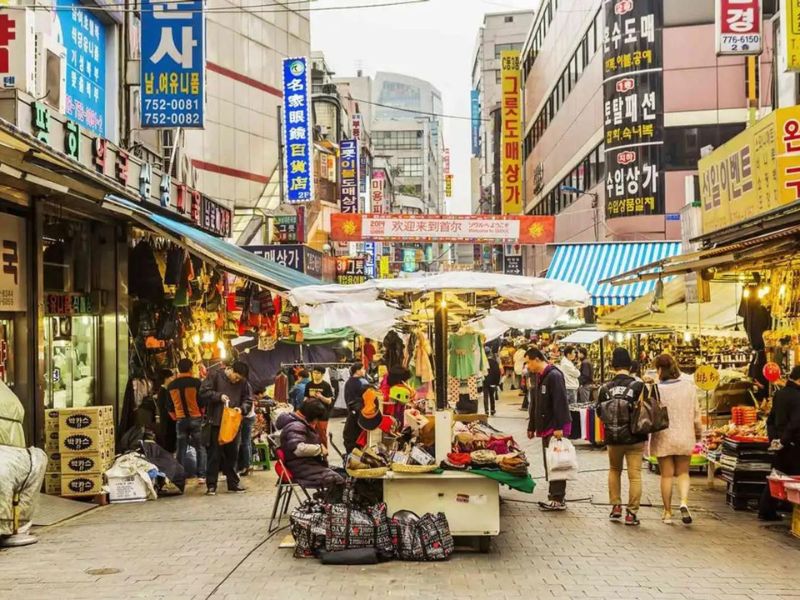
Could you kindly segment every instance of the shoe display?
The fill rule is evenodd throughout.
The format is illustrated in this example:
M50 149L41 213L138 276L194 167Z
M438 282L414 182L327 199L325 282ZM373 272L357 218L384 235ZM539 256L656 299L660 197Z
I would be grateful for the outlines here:
M622 505L614 505L610 514L609 519L613 521L618 521L622 519Z
M628 526L639 526L640 522L636 514L626 510L625 525Z
M687 506L685 504L680 506L681 518L683 523L688 525L692 524L693 520L692 516Z

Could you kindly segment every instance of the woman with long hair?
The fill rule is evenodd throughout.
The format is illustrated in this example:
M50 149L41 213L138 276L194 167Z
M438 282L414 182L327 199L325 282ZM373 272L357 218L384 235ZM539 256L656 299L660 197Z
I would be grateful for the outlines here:
M690 485L689 470L693 450L702 433L700 415L694 383L689 377L682 377L675 359L667 354L661 354L655 359L654 366L658 373L658 389L662 404L667 408L669 416L669 427L662 431L652 434L650 441L650 455L658 458L661 480L661 490L664 507L662 521L666 524L672 524L672 497L673 479L676 479L680 498L680 510L682 522L687 525L692 523L692 516L688 507L688 497Z

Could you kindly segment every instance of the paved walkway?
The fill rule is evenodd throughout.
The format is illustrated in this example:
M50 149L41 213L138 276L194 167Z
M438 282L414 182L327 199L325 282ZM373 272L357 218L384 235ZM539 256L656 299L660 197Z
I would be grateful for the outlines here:
M160 598L171 599L266 599L413 598L437 600L538 599L543 598L653 600L671 599L754 600L800 598L800 541L789 536L786 526L763 528L751 513L736 513L725 507L723 490L707 491L704 477L695 478L692 492L696 521L692 527L662 525L659 518L658 478L645 474L645 496L640 529L607 522L605 453L580 447L581 479L570 486L569 498L575 500L564 514L541 514L532 503L545 497L545 485L540 485L533 496L503 491L502 534L493 541L490 555L459 551L448 563L436 564L394 562L370 567L326 567L313 560L294 560L289 550L277 549L278 538L264 542L267 517L271 506L273 473L258 473L245 482L251 489L244 495L224 494L208 499L193 485L185 496L146 503L101 507L70 521L37 531L40 542L32 547L0 551L0 596L3 600ZM508 392L494 424L523 440L525 424L516 396ZM530 448L534 477L542 476L540 443L524 441Z

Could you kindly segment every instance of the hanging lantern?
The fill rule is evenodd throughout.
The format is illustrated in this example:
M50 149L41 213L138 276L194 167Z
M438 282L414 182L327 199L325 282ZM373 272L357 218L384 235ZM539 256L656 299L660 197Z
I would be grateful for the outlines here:
M774 362L769 362L764 365L762 372L765 378L768 382L773 383L779 379L781 374L779 365Z

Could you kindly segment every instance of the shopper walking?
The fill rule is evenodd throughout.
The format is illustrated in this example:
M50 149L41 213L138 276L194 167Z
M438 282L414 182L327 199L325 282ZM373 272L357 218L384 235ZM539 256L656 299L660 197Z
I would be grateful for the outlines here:
M775 393L770 413L767 419L767 431L774 453L773 468L787 475L800 475L800 366L795 366L790 371L786 385ZM767 485L762 496L759 508L759 519L767 521L775 521L780 520L776 502L772 497Z
M207 418L210 424L210 437L208 450L207 495L216 495L220 468L225 473L228 492L242 492L246 489L241 485L236 469L241 435L241 431L231 443L220 445L218 441L223 410L226 406L237 409L244 414L249 414L251 401L251 389L247 379L250 370L244 362L236 361L230 366L209 375L203 382L200 388L200 400L207 405Z
M542 440L545 471L547 474L547 449L552 439L560 440L571 433L571 420L563 374L559 369L547 362L543 353L538 348L531 348L526 353L527 367L530 375L531 391L527 435L529 440L539 436ZM548 502L539 502L539 508L544 511L566 511L566 480L555 481L549 480Z
M483 386L484 412L488 415L496 415L496 403L498 399L498 389L502 375L498 360L490 350L487 352L488 372L484 379Z
M237 462L237 471L240 476L247 476L250 474L253 451L252 433L256 422L256 414L255 409L257 400L263 396L263 390L259 393L253 394L249 413L243 414L241 429L241 437Z
M662 519L665 524L672 524L672 497L673 479L676 479L680 498L680 507L681 519L684 524L692 524L692 516L688 507L688 498L690 486L689 467L694 448L702 433L700 414L694 382L689 377L682 377L677 363L673 357L667 354L661 354L653 361L658 374L659 383L658 388L662 405L667 407L669 418L669 428L651 435L650 444L650 454L658 458L661 480L661 491L664 508Z
M578 398L579 380L581 373L575 363L577 356L576 349L572 346L567 346L564 350L562 358L560 362L559 367L564 375L568 401L570 405L576 405Z
M615 373L613 378L599 389L597 406L599 415L605 426L607 448L609 460L609 473L608 477L609 499L612 508L609 518L613 521L622 521L621 483L623 462L627 468L629 487L629 495L625 518L625 525L636 526L640 524L638 517L642 492L642 477L641 473L644 443L648 437L634 435L631 430L633 406L643 392L644 383L634 378L630 372L632 362L629 352L623 348L617 348L613 351L611 368Z
M580 373L579 380L578 401L583 404L590 403L592 399L592 387L594 383L593 366L588 357L588 352L586 348L580 347L577 351L579 363L579 369Z
M315 399L320 400L326 408L326 412L322 417L318 419L316 426L322 443L327 449L328 441L327 432L330 413L333 407L334 397L334 392L331 384L324 380L325 368L316 365L312 370L312 380L305 387L305 400Z
M355 449L357 440L361 430L358 424L358 415L363 407L363 401L362 396L364 388L368 384L365 378L366 374L363 363L355 363L350 368L350 377L345 384L344 393L344 397L348 412L345 422L343 432L343 440L345 449L348 454Z
M295 409L299 408L305 398L306 387L310 381L310 376L308 371L302 368L297 375L297 380L294 384L289 392L289 400Z
M200 391L201 381L192 375L193 363L189 358L183 358L178 363L178 376L166 387L172 403L172 410L176 420L175 426L177 437L177 461L186 469L186 456L189 445L195 449L196 457L198 483L205 484L207 461L206 447L201 443L202 415L202 407L200 401Z

